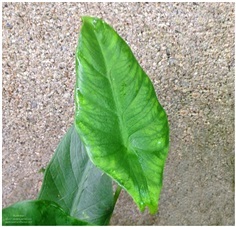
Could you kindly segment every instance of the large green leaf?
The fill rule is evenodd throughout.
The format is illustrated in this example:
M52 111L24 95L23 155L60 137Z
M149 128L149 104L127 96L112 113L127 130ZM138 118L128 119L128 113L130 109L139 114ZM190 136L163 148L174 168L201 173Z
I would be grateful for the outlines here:
M141 210L148 206L152 214L157 211L159 197L162 185L163 170L168 151L169 141L169 130L167 117L165 112L157 99L154 88L149 78L139 65L129 47L125 42L110 26L100 19L89 17L83 17L83 23L80 34L76 55L76 72L77 76L76 85L76 128L80 135L82 140L93 163L104 171L128 191Z
M88 223L74 218L70 216L59 206L55 203L50 201L42 200L34 200L30 201L24 201L16 203L2 210L2 225L9 225L13 226L20 225L30 225L28 226L38 225L42 226L43 225L80 225L84 226L85 225L89 225Z
M69 214L74 217L91 223L95 225L103 225L107 223L113 210L113 196L112 183L110 178L96 167L92 163L89 159L84 147L73 125L69 130L60 143L53 157L46 170L42 187L38 197L38 199L50 200L55 202L63 208Z

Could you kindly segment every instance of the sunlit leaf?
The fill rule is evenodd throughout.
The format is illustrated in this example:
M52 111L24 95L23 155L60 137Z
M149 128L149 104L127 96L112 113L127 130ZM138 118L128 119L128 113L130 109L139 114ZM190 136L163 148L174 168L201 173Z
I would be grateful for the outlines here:
M154 88L149 78L139 65L129 47L125 42L110 26L100 19L89 17L83 17L83 23L80 34L76 55L76 71L77 75L76 86L76 128L80 136L93 163L108 174L124 188L133 198L141 210L148 206L152 214L157 211L159 197L162 185L163 170L168 151L169 141L169 130L167 117L165 112L157 99Z

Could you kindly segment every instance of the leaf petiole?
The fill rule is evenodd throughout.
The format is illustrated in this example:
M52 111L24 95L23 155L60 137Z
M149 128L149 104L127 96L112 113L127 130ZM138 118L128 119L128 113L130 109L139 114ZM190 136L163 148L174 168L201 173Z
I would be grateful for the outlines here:
M114 195L114 208L115 206L115 205L119 196L122 189L123 188L119 185L118 184Z

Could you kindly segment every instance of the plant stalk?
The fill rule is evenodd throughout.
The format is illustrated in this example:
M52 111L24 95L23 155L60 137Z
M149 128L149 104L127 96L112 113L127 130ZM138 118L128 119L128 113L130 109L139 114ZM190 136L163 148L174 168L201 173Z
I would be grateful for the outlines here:
M112 215L117 201L119 196L122 189L123 188L119 185L118 184L114 195L114 199L113 208L110 214L110 215L106 220L104 224L105 225L109 225L110 220Z
M118 184L114 195L114 205L113 205L115 208L116 203L122 189L123 188L119 185Z

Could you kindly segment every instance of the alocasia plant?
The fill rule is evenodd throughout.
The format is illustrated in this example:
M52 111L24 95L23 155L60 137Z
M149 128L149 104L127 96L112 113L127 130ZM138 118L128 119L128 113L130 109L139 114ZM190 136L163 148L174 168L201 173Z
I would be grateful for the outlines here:
M75 123L69 130L62 140L45 172L43 184L37 200L20 202L3 209L3 225L12 224L11 218L19 213L24 216L31 215L32 223L42 225L46 223L54 225L104 225L108 224L121 188L125 189L132 197L142 212L148 206L151 213L155 213L158 208L158 202L162 185L163 170L168 151L169 141L169 129L166 113L158 101L154 88L149 78L138 63L129 47L121 37L107 24L101 19L90 17L82 17L83 22L76 52L76 79L75 100L76 106ZM117 192L113 195L111 179L118 183ZM60 215L60 219L53 219L52 215Z

